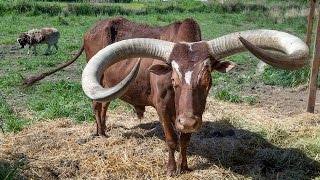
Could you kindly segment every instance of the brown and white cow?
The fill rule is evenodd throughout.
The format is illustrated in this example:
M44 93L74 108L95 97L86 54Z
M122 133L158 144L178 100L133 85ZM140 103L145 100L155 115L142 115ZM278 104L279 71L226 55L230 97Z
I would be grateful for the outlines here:
M21 46L21 48L24 48L25 45L29 45L28 54L29 56L31 47L33 47L33 54L37 55L37 51L36 48L38 44L47 44L48 46L45 55L48 55L50 52L51 46L54 45L56 49L57 50L58 50L58 46L57 44L60 37L60 34L58 30L54 28L43 28L41 29L33 29L27 32L25 32L21 33L17 39L17 41Z
M82 79L82 86L84 91L94 102L94 108L96 115L98 134L105 135L105 115L110 101L118 97L134 106L141 115L145 106L153 106L158 114L165 134L165 138L169 149L169 158L167 168L167 175L173 175L188 170L186 150L192 132L196 132L200 129L202 122L202 115L204 111L207 97L212 84L211 73L214 69L225 73L234 67L233 63L219 60L225 57L249 49L252 53L265 62L274 66L285 69L298 69L308 62L309 51L305 43L295 36L282 32L270 30L255 30L233 33L208 41L201 41L200 30L198 24L190 18L181 22L177 22L165 27L148 27L123 20L102 22L85 35L85 51L89 61L83 72ZM174 157L174 151L179 143L180 153L177 163ZM259 48L277 50L286 54L272 54ZM142 58L137 64L135 58ZM175 133L174 129L178 130L179 136ZM121 41L113 44L114 41ZM129 22L130 26L126 26Z
M88 63L82 74L82 86L85 93L93 102L97 128L97 135L105 135L106 125L106 114L110 101L118 97L134 106L139 118L143 116L146 106L151 106L156 109L165 135L165 140L169 149L169 156L166 173L170 176L188 170L186 151L192 132L196 132L201 128L202 120L202 115L204 111L209 90L212 84L211 73L214 69L221 72L227 72L236 65L228 61L221 61L220 59L243 51L247 49L260 59L269 64L284 69L298 69L308 63L309 50L305 43L295 36L282 32L271 30L253 30L234 33L207 41L201 41L201 34L199 26L194 20L188 19L165 26L151 26L135 23L122 18L111 18L98 23L84 36L84 45L77 55L77 58L84 49ZM55 70L42 74L38 77L34 76L35 81L27 81L27 85L32 83L66 66L64 65ZM174 153L178 144L180 149L179 160L175 162ZM273 54L262 49L275 50L284 54Z

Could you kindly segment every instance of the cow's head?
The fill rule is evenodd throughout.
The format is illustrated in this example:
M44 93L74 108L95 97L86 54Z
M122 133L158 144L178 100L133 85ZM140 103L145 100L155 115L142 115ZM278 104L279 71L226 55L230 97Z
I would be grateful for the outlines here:
M127 77L117 85L111 88L104 89L99 83L101 77L106 68L121 60L134 57L149 57L159 59L165 61L167 65L157 65L150 68L149 70L154 73L162 73L169 69L171 73L172 86L175 92L176 120L175 124L177 129L183 132L193 132L198 130L202 123L202 115L204 111L207 96L212 83L211 78L211 74L212 70L217 70L221 72L227 72L235 66L232 62L218 60L247 49L260 59L269 64L279 68L291 70L300 68L308 63L309 54L309 50L305 43L295 36L282 32L270 30L253 30L230 34L208 41L190 43L180 42L176 43L153 39L133 39L121 41L110 45L100 51L89 61L82 74L82 87L87 96L94 100L109 101L121 96L126 90L128 86L137 73L139 65L139 60ZM273 54L263 49L277 50L285 54Z
M21 33L17 39L17 42L20 44L21 48L24 48L25 45L30 44L30 37L31 39L30 35L27 34L29 33L24 32L22 33Z
M181 42L175 44L166 64L156 64L150 67L148 70L157 75L170 73L171 75L172 86L175 92L176 121L175 120L176 128L183 132L195 132L201 127L202 121L202 115L204 111L207 97L212 84L211 74L212 70L217 70L221 72L226 72L233 68L235 65L228 61L219 61L210 53L207 42L188 43L186 42Z

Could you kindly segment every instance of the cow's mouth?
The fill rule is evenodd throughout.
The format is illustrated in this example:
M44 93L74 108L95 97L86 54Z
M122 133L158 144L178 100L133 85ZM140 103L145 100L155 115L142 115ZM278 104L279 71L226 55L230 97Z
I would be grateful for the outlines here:
M183 133L189 133L198 132L200 130L202 122L202 120L201 118L196 116L191 116L181 115L176 119L175 123L177 130L178 130Z

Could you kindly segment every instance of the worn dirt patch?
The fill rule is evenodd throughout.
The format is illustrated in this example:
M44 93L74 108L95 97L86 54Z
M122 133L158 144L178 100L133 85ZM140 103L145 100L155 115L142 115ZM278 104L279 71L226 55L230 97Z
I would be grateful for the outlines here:
M258 103L255 104L254 107L259 107L267 109L271 111L276 112L287 115L292 115L301 113L306 112L308 101L309 89L309 85L302 85L298 87L292 88L286 88L274 86L260 85L253 87L255 88L241 93L247 94L254 95L258 97ZM315 113L320 113L320 92L318 89L316 96Z

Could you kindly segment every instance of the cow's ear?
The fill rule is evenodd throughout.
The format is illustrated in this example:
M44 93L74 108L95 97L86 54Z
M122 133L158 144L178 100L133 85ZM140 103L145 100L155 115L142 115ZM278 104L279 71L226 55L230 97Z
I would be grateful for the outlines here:
M151 66L150 66L148 70L152 73L156 74L157 75L162 75L167 73L171 71L173 69L167 64L156 64Z
M214 69L220 72L225 73L229 71L235 67L236 65L235 63L228 61L216 61L215 63L214 61L213 68Z

